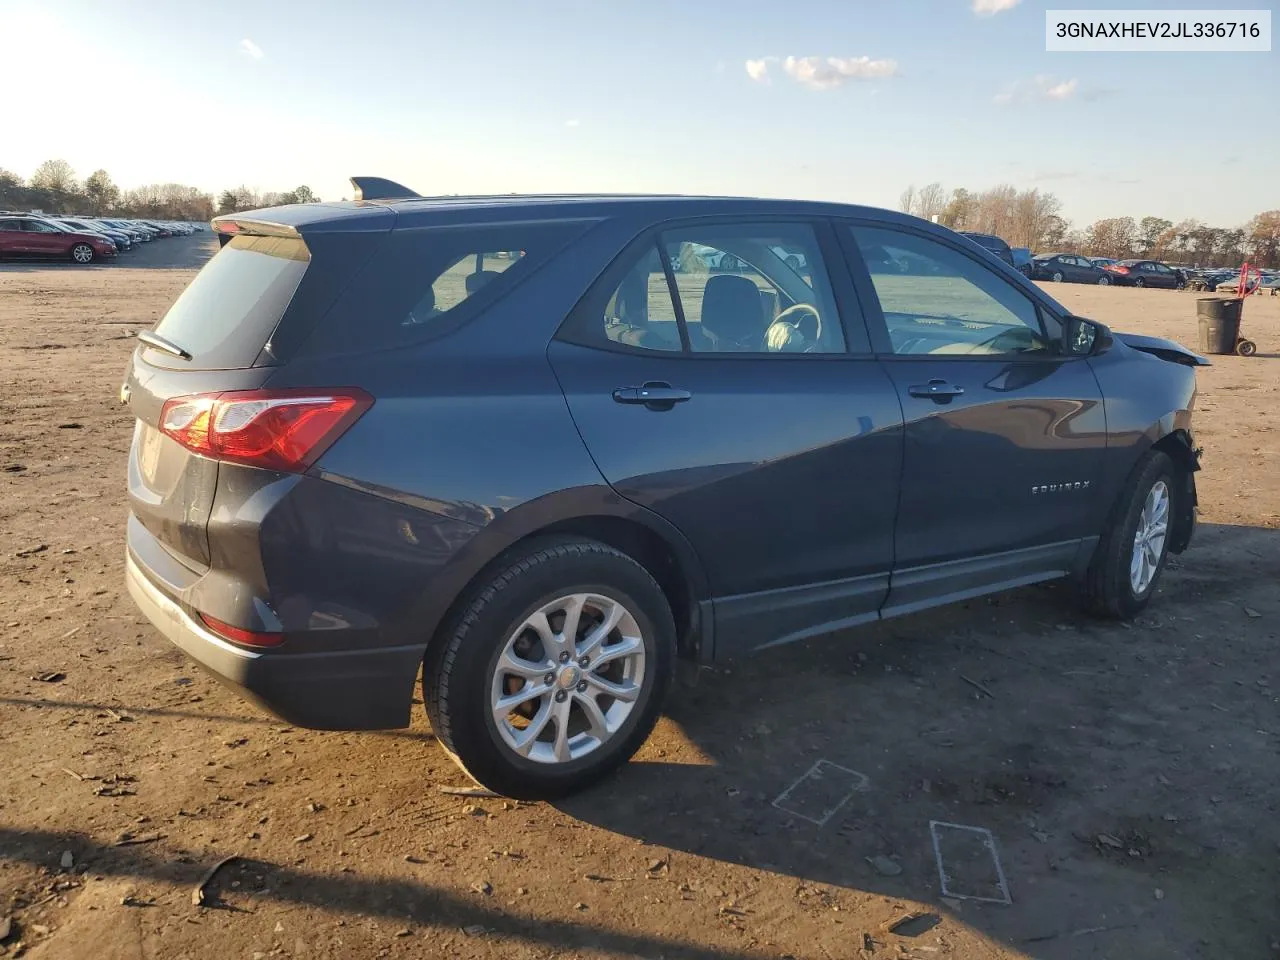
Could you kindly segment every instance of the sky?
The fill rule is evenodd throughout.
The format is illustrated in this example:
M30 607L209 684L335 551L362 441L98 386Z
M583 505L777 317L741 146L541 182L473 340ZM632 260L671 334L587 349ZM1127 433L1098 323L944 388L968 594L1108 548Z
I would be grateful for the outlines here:
M82 178L101 166L123 187L181 181L214 192L243 183L266 192L307 184L324 200L351 196L348 175L378 175L399 181L424 194L536 192L676 192L807 198L896 207L904 187L936 181L977 191L1001 183L1053 191L1077 227L1104 216L1196 217L1217 226L1239 226L1260 210L1280 208L1280 53L1049 53L1045 51L1045 8L1134 8L1142 2L1002 0L644 0L361 0L201 0L179 4L164 0L0 0L6 94L0 100L0 166L28 177L43 159L64 158ZM1156 0L1158 8L1267 8L1273 1Z

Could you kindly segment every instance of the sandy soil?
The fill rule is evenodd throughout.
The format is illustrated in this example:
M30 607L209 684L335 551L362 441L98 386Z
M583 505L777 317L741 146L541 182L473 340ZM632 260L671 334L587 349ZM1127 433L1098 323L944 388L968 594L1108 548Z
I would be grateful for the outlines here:
M123 472L131 422L114 399L137 330L154 322L189 280L208 237L152 243L116 266L2 265L0 273L0 809L0 954L48 960L186 958L569 957L730 958L975 957L1247 958L1280 956L1280 826L1276 823L1280 612L1280 299L1251 299L1244 322L1261 349L1255 359L1221 358L1201 374L1202 526L1194 547L1171 567L1148 614L1132 625L1101 624L1078 613L1065 586L1022 591L686 674L666 716L636 762L605 786L555 807L451 796L439 788L465 785L419 717L407 732L349 735L297 731L258 713L172 651L135 611L122 586ZM929 821L986 827L994 834L1012 905L941 897ZM1194 294L1055 285L1065 304L1116 327L1195 342ZM954 831L943 839L958 892L998 895L985 850ZM231 855L208 886L208 906L192 906L191 889L209 868ZM822 759L825 775L772 802ZM862 787L820 825L824 812L853 786Z

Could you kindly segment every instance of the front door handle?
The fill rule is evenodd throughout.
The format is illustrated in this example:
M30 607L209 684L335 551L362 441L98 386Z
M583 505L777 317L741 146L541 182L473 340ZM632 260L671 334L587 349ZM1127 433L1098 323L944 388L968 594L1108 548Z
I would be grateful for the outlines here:
M674 388L666 382L649 381L638 387L623 387L614 390L612 395L615 402L631 405L643 405L653 410L669 410L677 403L688 401L693 396L690 391Z
M940 404L949 403L954 397L963 395L964 391L963 387L946 381L940 378L933 378L926 384L916 384L908 387L908 392L912 397L929 398Z

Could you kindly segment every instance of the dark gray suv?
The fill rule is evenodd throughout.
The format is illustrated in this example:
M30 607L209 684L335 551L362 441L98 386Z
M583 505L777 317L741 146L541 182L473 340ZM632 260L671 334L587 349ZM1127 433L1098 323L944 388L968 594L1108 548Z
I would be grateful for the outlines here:
M679 656L709 661L1041 580L1071 576L1094 611L1127 618L1147 605L1169 552L1183 551L1193 536L1197 459L1190 423L1199 357L1168 341L1118 334L1069 312L1017 273L951 231L905 215L853 206L751 199L569 196L423 199L388 181L356 178L363 199L238 213L213 222L223 246L136 350L121 395L137 419L129 461L128 584L137 604L175 644L278 716L303 727L361 729L406 726L419 672L429 718L441 742L477 781L513 797L553 797L581 787L627 759L652 730Z

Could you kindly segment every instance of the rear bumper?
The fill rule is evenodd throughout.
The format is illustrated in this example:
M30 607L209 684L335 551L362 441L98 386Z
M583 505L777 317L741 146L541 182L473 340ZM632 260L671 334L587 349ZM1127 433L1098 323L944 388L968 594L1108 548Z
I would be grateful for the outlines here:
M408 725L414 682L422 655L420 646L313 652L265 652L240 648L211 633L150 579L130 550L126 557L126 584L137 606L168 639L206 669L263 708L291 724L315 729L354 730L399 728Z

